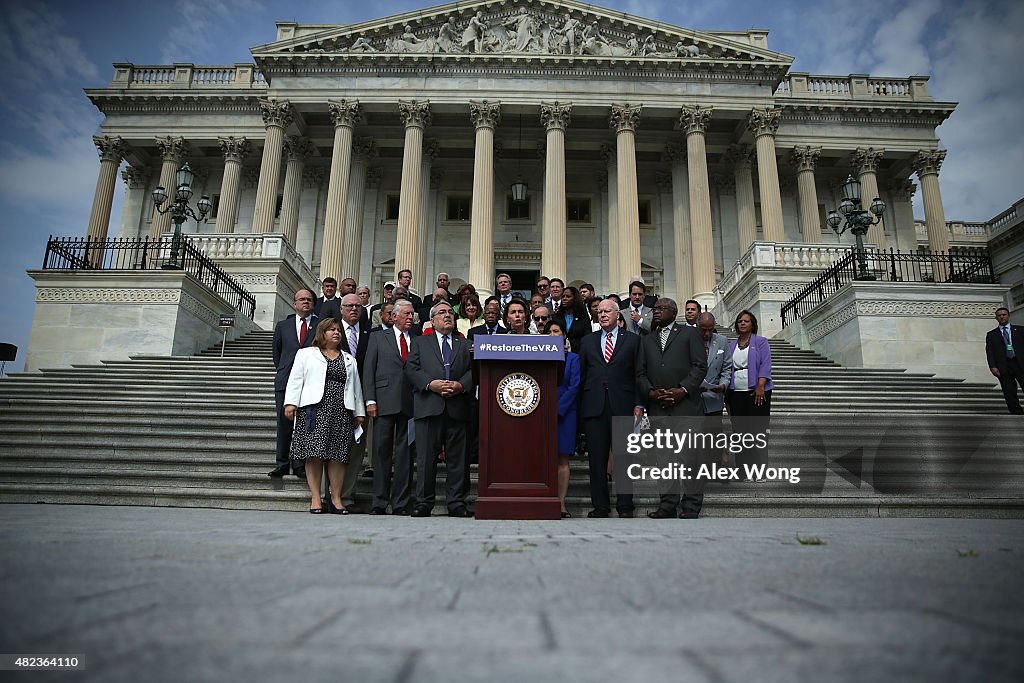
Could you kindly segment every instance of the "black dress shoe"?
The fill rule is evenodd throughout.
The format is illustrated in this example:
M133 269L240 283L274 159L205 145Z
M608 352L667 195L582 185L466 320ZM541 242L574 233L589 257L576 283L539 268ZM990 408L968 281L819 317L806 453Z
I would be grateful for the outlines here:
M385 508L373 507L368 514L373 515L386 515L387 513Z
M409 515L412 517L430 517L432 512L430 508L423 506L416 506Z
M676 516L675 512L666 510L662 508L659 508L655 510L647 513L647 516L652 519L660 519L675 518Z
M467 508L463 507L448 511L448 517L464 518L468 518L471 516Z
M273 478L281 478L288 474L289 470L289 466L279 466L270 471L267 476Z
M343 506L347 513L348 514L362 514L363 510L359 506L354 503L346 505Z
M679 519L699 519L699 512L691 511L683 511L679 513Z
M572 517L571 513L567 512L568 511L564 511L562 512L561 513L561 518L564 519L570 518Z
M607 518L610 516L608 511L599 510L595 509L588 512L587 517L590 518Z
M617 513L619 518L634 518L635 516L634 511L620 511Z
M408 516L411 514L407 508L395 508L391 511L393 516Z

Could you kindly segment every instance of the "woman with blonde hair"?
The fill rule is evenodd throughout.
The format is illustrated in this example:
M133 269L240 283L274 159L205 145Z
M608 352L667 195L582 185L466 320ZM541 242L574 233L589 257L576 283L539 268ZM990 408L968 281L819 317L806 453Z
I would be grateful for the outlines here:
M305 461L307 482L311 494L310 513L317 514L326 511L336 514L348 514L341 500L345 471L354 438L354 430L364 423L365 409L356 359L342 347L341 323L331 317L319 322L312 347L300 349L296 356L285 391L284 416L295 421L291 450L291 459ZM331 490L330 498L321 500L321 483L325 461Z

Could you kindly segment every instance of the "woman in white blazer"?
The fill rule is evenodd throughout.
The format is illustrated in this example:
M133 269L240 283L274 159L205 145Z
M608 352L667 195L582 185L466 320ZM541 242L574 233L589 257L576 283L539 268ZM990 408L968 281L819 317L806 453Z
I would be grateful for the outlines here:
M292 460L305 460L307 481L311 495L310 513L321 513L325 510L337 514L347 514L340 497L356 427L361 426L365 418L365 409L356 359L343 350L341 324L332 317L319 322L312 347L300 349L296 355L285 391L284 415L295 422L291 450ZM321 501L321 485L324 461L332 489L330 498Z

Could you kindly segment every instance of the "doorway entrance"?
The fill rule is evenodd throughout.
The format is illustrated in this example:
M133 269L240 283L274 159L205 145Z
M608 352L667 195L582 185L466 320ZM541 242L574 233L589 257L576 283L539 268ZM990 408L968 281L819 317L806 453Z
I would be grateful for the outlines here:
M512 291L514 296L518 296L529 301L540 274L540 270L519 270L503 269L499 271L495 270L495 275L500 272L506 273L511 277L512 283Z

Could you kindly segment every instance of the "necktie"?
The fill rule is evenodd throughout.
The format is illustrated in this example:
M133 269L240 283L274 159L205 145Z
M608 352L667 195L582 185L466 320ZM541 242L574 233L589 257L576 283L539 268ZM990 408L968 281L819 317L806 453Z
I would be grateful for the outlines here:
M357 354L358 340L355 328L352 326L348 326L348 341L350 349L350 353L354 356Z
M667 326L662 328L660 332L660 343L661 349L663 352L666 346L668 338L671 331L671 327Z
M606 364L609 363L613 353L614 348L612 340L612 332L607 330L606 334L606 338L604 348L604 357Z
M306 318L302 318L301 325L299 336L299 346L301 347L304 342L308 332L308 326Z
M633 332L635 333L639 333L641 328L640 327L639 321L635 321L637 322L633 322ZM640 315L640 310L639 308L635 308L634 310L639 317Z
M404 332L399 337L400 341L401 353L401 357L404 365L405 361L406 362L408 354L408 347Z
M1011 339L1008 327L1001 327L1003 337L1007 346L1007 357L1011 359L1015 357L1015 352L1011 345Z
M709 357L710 355L710 342L705 342L705 344L706 356Z
M448 335L444 335L442 339L442 346L441 350L445 373L445 379L449 381L451 372L451 357L452 349L450 344Z

